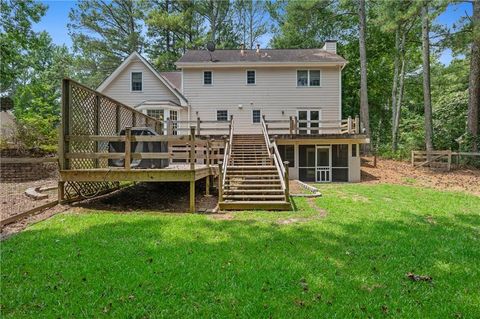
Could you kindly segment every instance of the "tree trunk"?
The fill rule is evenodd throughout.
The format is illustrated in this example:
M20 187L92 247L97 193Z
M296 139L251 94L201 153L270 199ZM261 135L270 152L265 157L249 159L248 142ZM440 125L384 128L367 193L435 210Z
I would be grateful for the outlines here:
M396 104L397 92L398 81L399 67L399 50L400 44L399 27L397 27L395 37L395 49L394 70L394 74L392 88L392 98L391 102L392 118L392 150L395 151L397 150L397 144L396 133L397 131L395 125L396 112L396 108L397 102Z
M427 151L433 151L433 135L432 112L431 100L430 79L430 54L429 31L428 3L429 1L424 1L422 7L422 48L423 70L423 84L424 106L425 132L425 143Z
M359 0L358 14L359 18L359 46L361 75L360 92L360 117L362 121L367 135L370 136L369 113L368 99L367 80L367 69L366 40L366 19L365 4L365 0Z
M467 125L469 134L471 135L473 139L472 152L478 152L478 129L480 118L479 119L480 97L480 1L473 1L473 14L472 19L474 27L473 30L473 40L471 50L470 65L469 88L469 95L468 116Z
M403 100L404 89L405 71L406 67L405 48L406 36L406 32L404 29L402 36L402 40L400 45L400 49L401 67L399 79L398 97L396 100L394 124L395 131L394 140L394 151L396 151L398 147L398 135L399 127L401 116L401 108Z

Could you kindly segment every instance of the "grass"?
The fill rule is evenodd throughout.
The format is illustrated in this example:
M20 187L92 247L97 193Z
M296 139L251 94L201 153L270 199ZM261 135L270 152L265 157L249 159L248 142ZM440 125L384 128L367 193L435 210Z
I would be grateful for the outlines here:
M253 318L263 317L282 318L344 318L349 317L370 318L474 318L480 315L480 198L462 193L444 192L407 186L384 185L338 184L319 187L324 196L314 200L295 198L297 212L256 212L234 213L234 220L215 220L211 216L154 214L150 213L120 214L109 212L65 213L35 225L2 243L1 270L1 309L3 318L93 318L105 317L118 318L223 318L230 317ZM405 277L408 272L433 277L432 282L414 282ZM290 219L288 224L278 223Z

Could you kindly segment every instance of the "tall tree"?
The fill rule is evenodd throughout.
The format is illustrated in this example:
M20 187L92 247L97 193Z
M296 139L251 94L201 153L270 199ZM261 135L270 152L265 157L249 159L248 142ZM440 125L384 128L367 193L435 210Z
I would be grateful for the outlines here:
M425 145L427 151L433 151L433 132L432 113L431 98L430 75L430 49L429 26L429 4L428 0L424 0L422 4L421 12L422 18L422 53L423 75L423 84L424 106L425 135Z
M236 0L234 4L238 29L241 34L242 41L247 49L253 49L255 44L267 31L265 17L266 11L264 2L259 0Z
M143 2L131 0L115 0L111 1L101 0L80 0L71 11L69 15L71 21L68 25L69 31L73 41L73 48L80 66L84 67L79 75L82 81L92 86L96 86L108 75L133 51L142 52L145 44L142 32L142 26L144 15Z
M47 8L45 5L32 0L8 0L0 2L1 21L0 22L0 46L1 52L0 75L0 92L13 95L22 77L21 75L31 67L29 57L42 43L41 33L37 33L32 30L32 24L39 22L41 18L45 13Z
M473 30L473 39L471 47L470 64L469 89L468 116L467 125L468 131L472 138L472 151L477 153L479 145L478 139L480 104L480 1L478 0L473 1L473 14L472 18Z
M210 41L216 43L218 34L224 23L227 19L230 12L230 0L200 0L197 4L197 9L200 15L202 15L207 21L210 27L209 35Z
M359 43L360 65L360 117L363 123L367 135L370 135L370 126L369 113L368 96L367 73L367 64L366 41L366 15L365 0L359 0L358 10L359 26Z

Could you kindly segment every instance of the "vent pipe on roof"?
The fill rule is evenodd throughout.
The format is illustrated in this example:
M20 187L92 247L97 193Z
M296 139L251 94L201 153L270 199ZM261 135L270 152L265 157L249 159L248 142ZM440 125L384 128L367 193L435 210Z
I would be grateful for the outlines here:
M243 56L245 52L244 49L244 44L242 43L241 42L240 49L241 47L240 54Z
M260 52L260 44L257 44L256 47L256 53L259 54Z

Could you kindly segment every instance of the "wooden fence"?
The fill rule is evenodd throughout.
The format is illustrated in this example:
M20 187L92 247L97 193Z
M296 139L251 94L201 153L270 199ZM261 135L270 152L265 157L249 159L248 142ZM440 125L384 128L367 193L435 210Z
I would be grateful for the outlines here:
M411 163L413 167L427 167L445 170L449 172L452 168L460 166L462 157L480 157L480 152L454 152L450 150L441 150L439 151L412 151L411 156Z

